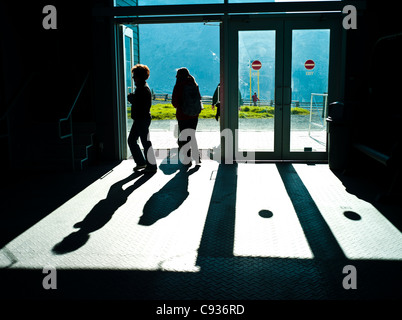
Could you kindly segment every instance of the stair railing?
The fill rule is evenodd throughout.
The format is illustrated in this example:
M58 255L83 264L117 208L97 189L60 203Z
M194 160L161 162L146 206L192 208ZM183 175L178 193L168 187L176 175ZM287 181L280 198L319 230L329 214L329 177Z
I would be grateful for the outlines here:
M90 72L88 72L84 80L74 101L69 111L68 115L64 118L59 119L58 125L59 133L59 138L62 139L70 138L71 148L71 150L72 170L75 171L75 163L74 150L73 131L72 112L73 112L79 98L88 80ZM69 133L65 134L62 133L62 123L65 123L63 122L68 122L69 129Z

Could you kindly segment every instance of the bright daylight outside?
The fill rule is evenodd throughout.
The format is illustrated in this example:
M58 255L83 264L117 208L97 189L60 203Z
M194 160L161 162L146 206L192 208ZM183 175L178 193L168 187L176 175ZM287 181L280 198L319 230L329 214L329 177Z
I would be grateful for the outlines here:
M220 125L216 107L214 107L212 99L220 80L220 38L218 21L208 23L180 23L144 24L129 26L134 32L134 41L137 36L137 47L133 47L132 61L126 61L127 92L131 92L134 88L129 70L131 65L138 63L146 64L150 69L149 85L153 95L153 102L151 110L152 120L150 129L152 142L155 149L171 149L177 147L177 122L175 116L175 110L171 102L173 88L176 80L176 70L181 67L187 67L199 86L204 108L200 115L196 134L200 149L212 149L220 145ZM292 79L290 151L326 151L326 128L329 58L329 30L294 30L292 42ZM239 31L239 79L238 87L239 102L238 106L239 150L262 151L274 151L275 95L275 58L276 32L272 30L259 31ZM139 1L138 5L187 4L205 4L205 1L192 1L154 0L152 1ZM127 102L127 130L131 129L131 105ZM223 0L208 0L207 3L223 3ZM248 1L229 0L229 3L244 3ZM256 1L252 2L275 2L273 1Z

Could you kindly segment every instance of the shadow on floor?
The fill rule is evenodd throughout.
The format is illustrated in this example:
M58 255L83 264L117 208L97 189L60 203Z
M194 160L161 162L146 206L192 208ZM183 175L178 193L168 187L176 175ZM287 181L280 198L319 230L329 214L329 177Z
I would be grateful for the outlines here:
M197 264L200 268L199 272L181 272L122 270L58 270L58 290L44 290L41 285L44 276L40 270L24 270L6 269L0 270L0 275L3 280L1 298L16 299L122 299L145 300L196 300L200 299L225 300L317 300L336 299L342 300L365 299L402 299L401 261L347 260L299 176L292 165L284 163L276 165L314 255L313 259L268 258L260 257L237 257L233 255L236 209L237 165L219 165L214 187L198 252ZM342 272L344 265L354 264L358 271L357 290L345 290L341 284L345 276ZM94 211L80 224L86 234L101 227L111 216L100 211L101 221L93 218ZM179 184L182 191L186 193L189 175L196 171L178 171L171 185ZM156 221L161 216L152 216L152 206L156 205L155 199L163 196L160 190L154 198L146 211L148 223ZM127 195L117 196L111 212L124 201ZM182 196L174 201L165 214L181 203ZM166 185L162 189L169 193L172 186ZM177 171L174 167L166 169L172 174ZM146 181L137 182L132 191ZM102 203L99 208L106 208ZM120 183L115 188L119 190ZM131 176L126 179L136 178Z
M154 174L144 174L141 172L137 172L132 174L128 177L113 184L110 188L106 198L98 202L83 220L75 224L73 228L78 228L79 230L67 236L59 243L54 246L52 252L56 254L64 254L76 250L84 245L88 240L91 233L100 229L106 225L111 219L114 214L121 206L125 204L129 195L144 184L154 176ZM133 180L136 180L133 184L123 190L123 186Z

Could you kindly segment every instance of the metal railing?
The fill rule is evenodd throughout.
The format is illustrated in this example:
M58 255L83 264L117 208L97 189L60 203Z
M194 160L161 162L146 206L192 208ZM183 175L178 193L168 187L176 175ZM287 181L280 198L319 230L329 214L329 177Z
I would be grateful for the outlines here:
M325 123L324 119L327 113L328 101L328 94L326 93L321 94L315 93L311 93L310 108L310 114L309 125L308 134L311 138L311 129L312 125L321 127L323 129L326 125L326 121ZM314 97L319 96L323 97L323 102L322 117L321 115L322 120L321 123L317 123L312 121L313 112L314 98ZM316 103L316 110L318 113L319 109Z
M73 131L72 112L73 112L78 100L79 99L84 88L88 80L90 73L91 72L88 72L84 80L74 101L69 111L68 115L64 118L59 119L58 124L59 134L59 138L62 139L70 138L71 147L71 151L72 169L74 172L75 168L75 161L74 150ZM62 133L62 123L64 122L68 122L69 128L69 133L65 134Z

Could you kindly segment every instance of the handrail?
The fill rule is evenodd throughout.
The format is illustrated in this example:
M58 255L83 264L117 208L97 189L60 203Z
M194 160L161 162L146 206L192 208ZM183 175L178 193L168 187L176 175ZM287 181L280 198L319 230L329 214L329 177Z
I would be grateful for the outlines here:
M80 96L83 89L89 77L90 72L88 72L84 80L78 93L72 106L71 107L69 112L66 118L63 118L59 119L59 122L68 120L70 117Z
M90 74L90 72L88 72L84 80L76 97L72 106L71 107L69 112L66 118L63 118L59 119L58 125L59 133L59 138L62 139L70 137L71 149L72 171L73 169L74 172L75 168L74 147L73 136L72 113L81 94L86 84ZM61 123L64 121L69 121L70 133L63 136L61 132Z
M25 90L33 79L37 72L32 72L28 77L28 79L21 87L19 91L11 100L11 101L6 108L6 110L2 117L1 115L0 121L4 120L8 115L12 108L16 103L20 97L21 97Z

